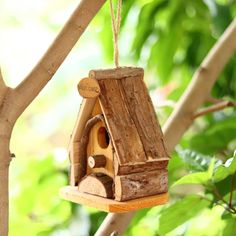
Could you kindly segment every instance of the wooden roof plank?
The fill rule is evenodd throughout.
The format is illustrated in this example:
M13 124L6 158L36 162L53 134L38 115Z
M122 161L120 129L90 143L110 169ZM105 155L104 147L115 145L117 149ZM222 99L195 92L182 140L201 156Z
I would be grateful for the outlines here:
M103 79L120 79L130 77L140 76L143 77L144 73L144 72L143 68L135 67L118 67L120 68L97 70L92 70L89 72L89 76L90 78L98 80Z
M135 125L129 113L129 111L125 104L124 96L121 90L120 80L115 80L111 79L109 80L103 79L105 80L98 80L100 86L101 92L99 98L104 115L107 124L113 143L115 150L117 154L119 164L124 165L128 164L133 165L138 163L142 163L146 161L146 157L140 137Z
M126 78L121 80L121 82L123 89L124 96L126 100L126 104L129 110L129 112L134 122L142 142L148 160L156 159L166 157L168 157L167 151L166 151L163 139L163 134L156 116L154 108L147 89L142 77L132 78Z

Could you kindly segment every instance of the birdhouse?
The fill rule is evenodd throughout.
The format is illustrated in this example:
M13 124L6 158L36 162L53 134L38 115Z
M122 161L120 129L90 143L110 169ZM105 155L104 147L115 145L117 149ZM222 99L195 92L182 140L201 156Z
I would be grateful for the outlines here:
M74 130L72 134L69 152L71 165L70 176L70 186L64 187L60 192L61 196L66 199L71 201L95 207L106 211L123 212L156 205L163 204L167 201L168 181L167 167L169 159L165 146L161 129L156 116L154 108L143 80L144 72L142 68L137 68L126 67L122 68L102 70L91 70L88 78L82 79L78 85L78 90L83 99Z

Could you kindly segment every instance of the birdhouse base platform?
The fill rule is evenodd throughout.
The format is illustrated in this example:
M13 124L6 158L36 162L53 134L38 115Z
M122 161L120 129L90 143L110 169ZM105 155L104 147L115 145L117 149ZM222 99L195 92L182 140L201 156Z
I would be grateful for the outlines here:
M134 211L145 208L153 207L157 205L162 205L168 202L168 193L165 193L147 197L131 200L123 202L119 202L111 199L108 199L93 195L79 192L78 187L68 186L67 186L60 189L60 193L59 194L62 199L76 203L88 206L89 207L93 207L106 212L123 213L127 212Z

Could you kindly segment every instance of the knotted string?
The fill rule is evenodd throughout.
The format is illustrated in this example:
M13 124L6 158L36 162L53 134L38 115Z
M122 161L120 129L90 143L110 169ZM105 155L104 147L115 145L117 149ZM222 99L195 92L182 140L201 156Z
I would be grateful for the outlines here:
M113 39L114 55L114 59L115 65L118 69L119 65L119 51L118 38L120 29L121 17L122 0L118 0L116 16L115 16L113 4L112 0L110 0L110 8L112 24Z

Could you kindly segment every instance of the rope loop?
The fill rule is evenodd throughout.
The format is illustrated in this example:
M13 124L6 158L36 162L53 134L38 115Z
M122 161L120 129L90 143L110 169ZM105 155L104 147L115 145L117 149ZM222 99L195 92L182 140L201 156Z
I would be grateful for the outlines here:
M118 38L120 30L121 16L122 0L118 0L117 7L116 17L115 14L113 3L113 0L110 0L110 8L111 16L112 26L113 38L114 56L114 62L116 67L118 68L119 66L119 51Z

